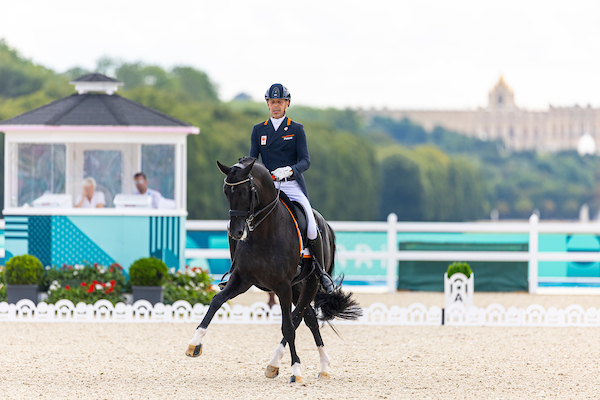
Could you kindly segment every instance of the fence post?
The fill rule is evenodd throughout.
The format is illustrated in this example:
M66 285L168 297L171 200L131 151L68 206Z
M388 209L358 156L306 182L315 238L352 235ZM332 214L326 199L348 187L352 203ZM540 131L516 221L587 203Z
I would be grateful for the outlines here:
M395 213L389 213L387 220L388 223L387 228L387 250L388 254L387 261L387 289L388 293L394 293L397 289L397 271L398 271L396 258L397 246L397 225L398 218Z
M529 293L534 295L537 291L538 285L538 252L539 228L538 226L539 218L537 214L532 214L529 220L530 224L529 235L529 245L528 249L529 253L528 274Z

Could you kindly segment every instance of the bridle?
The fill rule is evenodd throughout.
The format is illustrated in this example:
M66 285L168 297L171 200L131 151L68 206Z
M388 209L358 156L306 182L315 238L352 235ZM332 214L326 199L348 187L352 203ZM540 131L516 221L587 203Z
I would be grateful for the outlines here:
M251 197L250 201L249 210L229 210L229 214L230 218L235 217L246 217L246 224L250 232L254 231L270 214L275 208L279 199L281 188L278 188L277 196L274 200L264 207L257 211L254 210L260 202L260 196L251 176L250 175L247 179L233 183L227 182L227 176L224 180L224 184L230 186L237 186L241 184L249 182L250 184ZM258 222L254 223L256 217L269 208L269 210Z

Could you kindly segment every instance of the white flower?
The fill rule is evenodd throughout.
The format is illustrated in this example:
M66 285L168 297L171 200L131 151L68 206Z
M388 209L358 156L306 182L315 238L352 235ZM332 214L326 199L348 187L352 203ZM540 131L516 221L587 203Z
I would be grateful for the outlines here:
M84 265L76 264L75 264L74 268L75 270L79 270L84 269Z
M110 288L111 287L111 283L110 282L106 282L106 284L105 282L106 288Z
M195 272L193 270L189 269L186 272L187 275L191 277L194 277L195 276Z
M78 275L78 271L73 271L73 276L77 276Z
M45 266L45 270L50 270L51 267L49 266Z
M176 273L176 269L173 267L169 269L169 273L171 274L175 274Z
M101 290L103 289L102 285L98 284L96 284L95 287L96 290Z
M103 267L99 267L98 270L98 271L100 274L104 274L106 271Z

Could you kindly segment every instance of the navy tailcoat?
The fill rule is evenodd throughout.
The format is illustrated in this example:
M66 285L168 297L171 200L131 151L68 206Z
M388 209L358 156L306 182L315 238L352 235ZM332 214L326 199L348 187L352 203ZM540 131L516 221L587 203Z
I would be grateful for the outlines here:
M302 173L308 169L310 165L310 159L303 125L293 121L286 116L276 131L270 119L264 122L257 124L253 127L251 138L250 156L258 159L259 153L262 162L265 166L271 172L280 167L290 166L293 171L292 177L296 180L305 195L308 197L306 186Z

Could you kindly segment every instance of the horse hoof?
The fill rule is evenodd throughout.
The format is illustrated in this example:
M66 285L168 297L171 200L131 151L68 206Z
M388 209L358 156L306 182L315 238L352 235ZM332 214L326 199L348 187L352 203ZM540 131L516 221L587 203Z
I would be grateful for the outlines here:
M302 384L306 382L302 376L298 376L292 375L290 381L290 383L297 383Z
M268 378L274 378L278 376L279 371L279 367L274 367L270 365L268 365L265 372L265 376Z
M325 372L320 372L318 375L318 379L321 380L329 380L330 378L330 374Z
M189 357L197 357L202 354L202 344L195 346L193 345L189 345L187 351L186 350L186 355Z

